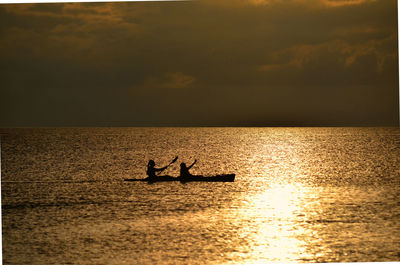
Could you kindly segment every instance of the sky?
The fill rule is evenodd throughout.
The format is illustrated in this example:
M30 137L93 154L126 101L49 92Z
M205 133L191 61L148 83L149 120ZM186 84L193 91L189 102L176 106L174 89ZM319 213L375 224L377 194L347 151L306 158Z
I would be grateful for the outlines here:
M107 126L398 126L399 116L397 1L389 0L198 0L181 2L14 4L0 5L0 127Z

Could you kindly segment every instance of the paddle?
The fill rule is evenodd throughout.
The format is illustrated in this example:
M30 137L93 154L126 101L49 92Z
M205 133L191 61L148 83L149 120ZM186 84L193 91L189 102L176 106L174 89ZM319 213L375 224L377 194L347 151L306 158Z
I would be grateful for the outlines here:
M166 167L165 165L165 169L159 172L157 175L161 174L161 172L163 172L166 168L167 170L167 166L168 167L172 164L177 161L178 157L177 155Z

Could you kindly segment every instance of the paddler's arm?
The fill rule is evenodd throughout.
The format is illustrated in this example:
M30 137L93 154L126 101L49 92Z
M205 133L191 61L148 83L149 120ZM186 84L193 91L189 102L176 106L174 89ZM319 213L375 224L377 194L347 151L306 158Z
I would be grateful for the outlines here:
M188 168L188 169L192 168L197 161L196 159Z

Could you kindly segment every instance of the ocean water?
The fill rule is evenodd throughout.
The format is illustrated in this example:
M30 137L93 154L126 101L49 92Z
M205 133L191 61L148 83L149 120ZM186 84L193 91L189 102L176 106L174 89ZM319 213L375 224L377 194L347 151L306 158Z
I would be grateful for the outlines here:
M3 264L249 264L275 262L345 262L400 261L400 128L84 128L50 129L1 129L1 179ZM191 163L195 158L199 162L190 170L194 174L211 175L225 173L236 173L236 180L232 183L166 183L124 182L123 178L144 178L147 161L153 158L159 167L168 164L176 155L180 158L164 173L177 176L180 162Z

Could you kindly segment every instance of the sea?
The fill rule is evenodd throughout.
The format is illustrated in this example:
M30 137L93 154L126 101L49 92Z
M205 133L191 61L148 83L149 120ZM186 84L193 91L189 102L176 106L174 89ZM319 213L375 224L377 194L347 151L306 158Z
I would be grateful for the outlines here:
M1 129L1 192L3 264L261 264L265 263L380 262L400 260L400 128L204 128L35 128ZM150 184L146 182L125 182L125 178L144 179L147 163L151 158L159 168L169 164L177 155L179 159L163 173L174 176L179 175L179 163L191 164L196 158L197 163L191 170L191 174L212 175L235 173L235 182L162 182Z

